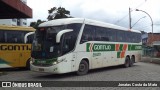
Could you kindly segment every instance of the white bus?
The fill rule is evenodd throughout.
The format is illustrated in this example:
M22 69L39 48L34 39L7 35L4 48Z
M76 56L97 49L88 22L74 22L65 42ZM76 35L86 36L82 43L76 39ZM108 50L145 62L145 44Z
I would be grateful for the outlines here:
M133 30L129 30L125 28L118 26L93 20L80 18L69 18L65 19L58 19L50 21L40 24L38 29L36 30L32 46L32 50L31 55L32 59L30 63L31 65L31 71L46 72L54 73L56 74L72 72L77 72L78 75L82 75L87 74L87 72L91 69L99 68L118 65L122 65L122 64L126 67L132 66L133 64L141 59L141 48L142 50L141 41L141 32L139 31Z

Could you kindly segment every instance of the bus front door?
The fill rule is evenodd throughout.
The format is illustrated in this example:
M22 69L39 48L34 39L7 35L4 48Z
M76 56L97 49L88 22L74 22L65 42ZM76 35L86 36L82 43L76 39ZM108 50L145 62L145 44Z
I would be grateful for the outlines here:
M103 58L104 60L103 55L103 53L99 52L93 52L92 57L92 68L97 68L102 67L103 63Z
M76 70L75 66L76 68L76 57L77 59L76 55L77 57L77 53L73 53L72 55L71 66L71 70L74 71Z

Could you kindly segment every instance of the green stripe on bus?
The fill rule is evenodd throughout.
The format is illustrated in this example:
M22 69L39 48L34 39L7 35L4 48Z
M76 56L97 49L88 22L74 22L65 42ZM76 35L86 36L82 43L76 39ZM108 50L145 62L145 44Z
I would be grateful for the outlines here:
M138 50L142 50L142 45L130 45L132 44L128 45L128 51Z
M116 44L108 44L94 43L87 43L86 46L86 51L89 52L93 51L94 52L100 52L103 51L101 52L106 51L115 51ZM142 46L140 45L136 45L128 44L128 51L138 50L142 50ZM120 44L119 51L123 51L123 48L124 44Z
M93 45L92 48L90 43L87 43L86 47L86 51L89 52L92 50L94 52L107 51L115 51L115 44L103 44L95 43L91 45Z
M119 50L122 51L123 49L123 44L120 44Z
M52 58L54 59L41 60L43 59L35 59L34 64L51 64L55 61L57 61L57 58Z
M117 58L121 58L120 57L121 52L117 52Z
M86 51L89 52L90 52L89 47L90 49L90 43L87 43L86 46Z

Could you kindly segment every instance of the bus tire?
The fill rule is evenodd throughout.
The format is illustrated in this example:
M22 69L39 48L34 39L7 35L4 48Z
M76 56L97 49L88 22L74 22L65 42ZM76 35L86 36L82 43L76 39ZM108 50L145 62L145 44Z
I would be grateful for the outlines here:
M124 67L127 68L129 67L130 61L129 57L126 57L125 60Z
M132 56L130 60L130 62L129 66L132 67L134 63L134 57Z
M30 70L30 59L28 59L26 63L26 69L29 70Z
M82 60L79 65L79 68L77 72L78 75L83 75L87 74L89 70L89 66L87 62L84 60Z

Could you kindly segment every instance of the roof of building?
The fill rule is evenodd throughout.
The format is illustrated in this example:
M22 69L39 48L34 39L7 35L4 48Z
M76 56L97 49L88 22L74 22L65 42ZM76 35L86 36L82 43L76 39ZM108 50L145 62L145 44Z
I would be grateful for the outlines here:
M0 11L1 15L0 13L0 19L4 19L19 18L32 18L32 9L25 4L19 0L0 0Z

